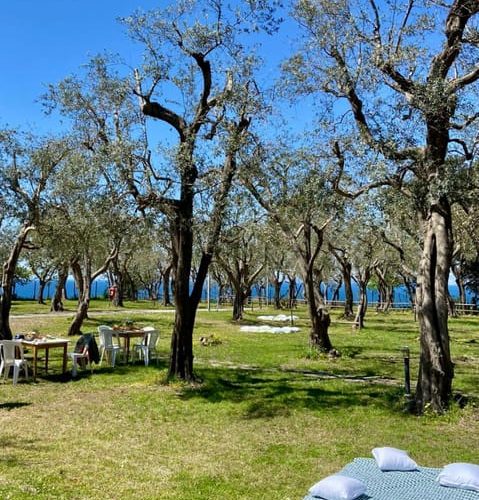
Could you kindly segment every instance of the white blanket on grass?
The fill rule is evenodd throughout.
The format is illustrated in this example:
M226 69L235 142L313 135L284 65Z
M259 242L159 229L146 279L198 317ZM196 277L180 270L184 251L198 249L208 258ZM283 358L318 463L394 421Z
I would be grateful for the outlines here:
M298 316L293 316L282 314L278 314L280 315L272 316L258 316L257 318L258 320L271 321L276 321L280 322L293 320L294 321L299 319Z
M240 331L247 332L258 332L263 333L261 332L274 333L291 333L296 332L301 329L297 327L276 327L265 325L258 325L256 326L244 326L240 327Z

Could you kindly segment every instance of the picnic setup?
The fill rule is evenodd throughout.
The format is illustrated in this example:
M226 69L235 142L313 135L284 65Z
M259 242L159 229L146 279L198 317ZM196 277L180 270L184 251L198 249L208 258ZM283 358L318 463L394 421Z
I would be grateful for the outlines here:
M151 359L158 361L157 345L159 338L159 331L151 326L139 327L130 322L126 321L124 325L99 325L97 335L90 333L82 334L75 343L73 351L69 352L68 348L71 343L69 339L55 337L51 335L42 335L37 332L32 332L25 334L17 334L13 340L0 340L0 375L5 382L12 374L12 384L17 385L21 373L25 379L29 381L29 369L32 375L32 381L36 382L40 369L47 376L49 369L50 349L61 349L61 375L66 377L68 369L68 360L71 360L71 377L77 377L79 368L89 369L92 374L94 364L102 365L104 363L112 367L118 362L127 364L141 359L147 367ZM132 344L131 339L137 339L136 343Z
M316 483L309 490L309 494L302 500L392 500L396 499L413 500L477 500L479 496L479 465L464 463L455 463L449 464L442 468L431 468L419 466L415 461L411 459L406 451L390 447L381 447L372 449L373 458L356 458L336 474L327 477Z

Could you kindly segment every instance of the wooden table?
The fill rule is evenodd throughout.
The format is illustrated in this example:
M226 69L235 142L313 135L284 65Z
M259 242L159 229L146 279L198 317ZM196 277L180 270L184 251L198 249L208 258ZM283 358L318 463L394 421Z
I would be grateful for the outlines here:
M124 340L125 354L125 361L127 364L129 360L130 348L130 338L141 337L145 336L145 331L141 329L131 329L117 328L119 329L114 328L114 333Z
M62 372L65 376L67 369L67 349L69 340L57 338L52 339L37 339L32 341L22 340L20 341L24 347L31 348L33 352L33 380L36 381L38 358L38 351L42 349L45 350L45 372L48 373L49 350L52 348L63 348L63 357Z

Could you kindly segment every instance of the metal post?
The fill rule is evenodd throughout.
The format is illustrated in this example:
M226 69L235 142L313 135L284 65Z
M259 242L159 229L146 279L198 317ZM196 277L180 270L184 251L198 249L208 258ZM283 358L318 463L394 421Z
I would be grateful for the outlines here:
M405 389L406 397L410 397L411 393L410 380L410 351L408 346L406 346L402 348L403 357L404 361L404 369Z
M208 272L207 277L207 308L209 312L211 310L210 305L210 276Z
M269 280L267 275L266 280L265 295L266 307L270 306L269 305Z

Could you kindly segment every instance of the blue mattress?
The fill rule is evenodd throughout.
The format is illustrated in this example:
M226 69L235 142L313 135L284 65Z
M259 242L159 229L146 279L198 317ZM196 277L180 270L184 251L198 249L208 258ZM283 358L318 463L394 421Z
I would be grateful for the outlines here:
M392 471L384 472L379 469L375 460L368 458L356 458L338 473L362 481L367 487L367 492L356 500L479 500L479 492L441 486L436 480L441 469L434 468L420 467L418 471L410 471L406 472ZM317 500L317 496L307 495L303 500Z

